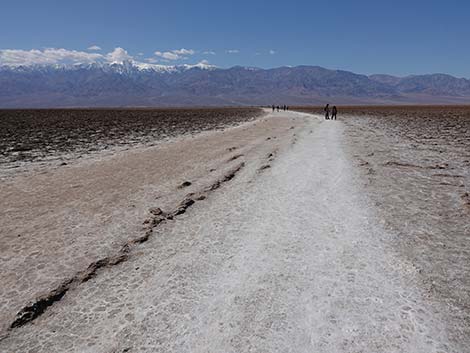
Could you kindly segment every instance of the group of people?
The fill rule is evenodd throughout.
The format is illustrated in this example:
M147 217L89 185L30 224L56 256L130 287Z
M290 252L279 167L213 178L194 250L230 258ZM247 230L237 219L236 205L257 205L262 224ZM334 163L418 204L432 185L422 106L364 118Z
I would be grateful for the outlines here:
M279 113L280 110L287 111L289 110L289 107L286 105L278 106L280 105L274 106L276 105L272 105L272 111L274 112L276 109Z
M324 109L325 115L325 119L328 120L336 120L337 118L337 107L335 106L332 107L331 110L329 104L327 104ZM331 119L330 116L330 110L331 112Z
M324 106L325 118L327 120L337 120L337 107L335 106L334 105L331 109L329 104L326 104L325 108ZM287 111L290 109L287 105L278 106L280 105L275 106L273 103L272 107L272 111L275 112L275 111L279 112L280 110Z

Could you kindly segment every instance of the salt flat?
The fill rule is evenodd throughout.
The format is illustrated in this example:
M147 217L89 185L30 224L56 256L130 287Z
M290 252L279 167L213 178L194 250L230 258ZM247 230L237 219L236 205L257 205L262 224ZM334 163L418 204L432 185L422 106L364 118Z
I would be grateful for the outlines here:
M44 211L61 200L69 215L79 212L81 218L76 220L77 229L69 243L61 243L59 254L54 247L70 224L70 216L59 219L55 209L49 216L23 224L37 236L16 250L24 259L12 260L14 254L2 252L2 260L9 268L1 273L13 289L2 289L2 317L4 337L0 342L1 352L295 352L465 352L470 342L451 340L446 307L429 299L416 266L394 247L392 230L385 226L373 200L364 185L362 172L355 160L346 125L340 121L325 121L317 116L292 112L270 114L256 121L220 132L203 135L157 148L134 151L95 163L75 166L43 176L28 176L11 182L1 192L10 197L10 205L30 198L15 199L13 190L22 182L28 185L54 185L48 192L34 194L38 201L29 212ZM74 282L63 296L32 321L9 329L17 314L28 302L44 295L85 269L89 263L117 253L125 243L131 244L123 261L101 267L86 280ZM51 196L50 192L85 181L84 190L72 194ZM144 242L130 242L149 229L149 223L142 229L142 222L149 217L152 231ZM40 246L43 267L29 268L37 260L29 252ZM181 213L170 217L180 200L192 200ZM3 221L10 227L22 217L11 210L12 216ZM153 218L147 210L151 207L161 207L162 213ZM191 185L182 188L180 183L190 179ZM47 194L54 202L48 204Z

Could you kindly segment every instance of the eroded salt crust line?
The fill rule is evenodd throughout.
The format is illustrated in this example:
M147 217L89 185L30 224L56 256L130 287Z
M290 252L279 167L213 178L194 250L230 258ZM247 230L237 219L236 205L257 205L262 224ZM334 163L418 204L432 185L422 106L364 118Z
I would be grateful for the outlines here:
M39 298L31 304L26 306L16 315L16 319L10 324L9 329L10 330L20 327L34 320L40 316L51 306L62 299L68 291L96 276L100 269L117 265L127 260L131 251L134 247L147 241L153 233L153 229L163 222L185 213L196 201L204 200L209 193L218 189L225 183L233 179L239 171L243 169L245 163L241 162L201 192L188 194L173 210L167 213L158 208L151 208L150 211L152 217L144 221L145 235L131 240L121 247L117 254L113 256L103 258L90 264L87 269L78 273L70 279L64 281L57 287L44 296Z

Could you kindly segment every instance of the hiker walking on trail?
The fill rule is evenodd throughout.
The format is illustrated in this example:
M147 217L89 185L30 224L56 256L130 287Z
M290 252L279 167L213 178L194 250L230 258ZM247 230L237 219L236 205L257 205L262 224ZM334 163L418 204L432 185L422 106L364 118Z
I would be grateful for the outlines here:
M329 104L327 104L324 109L325 115L325 120L329 120L329 115L330 111Z
M335 106L333 106L332 111L331 120L336 120L337 116L337 107Z

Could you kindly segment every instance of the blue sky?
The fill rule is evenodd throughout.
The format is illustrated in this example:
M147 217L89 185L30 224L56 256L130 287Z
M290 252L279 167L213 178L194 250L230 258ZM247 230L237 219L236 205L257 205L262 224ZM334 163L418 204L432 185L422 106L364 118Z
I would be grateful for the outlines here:
M278 1L241 0L235 1L143 1L100 0L90 1L17 0L2 2L0 14L0 50L12 50L7 55L16 59L27 51L49 48L63 48L67 50L105 55L118 47L125 49L130 57L138 61L165 64L196 63L204 60L221 67L239 65L269 68L286 65L319 65L329 68L349 70L360 73L387 73L399 75L441 72L470 78L470 1L405 1L399 0L377 1ZM94 45L102 49L94 51L86 49Z

